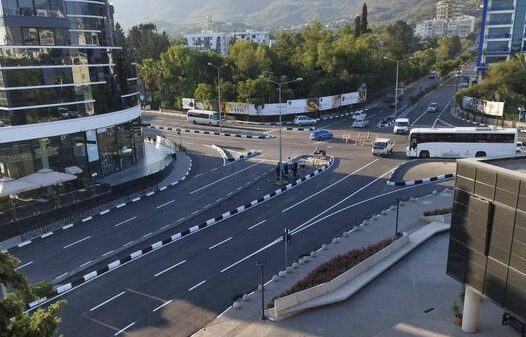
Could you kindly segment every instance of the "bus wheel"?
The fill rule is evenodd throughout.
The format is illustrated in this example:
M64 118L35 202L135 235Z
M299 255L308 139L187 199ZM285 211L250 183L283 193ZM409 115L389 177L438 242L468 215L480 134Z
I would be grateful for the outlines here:
M423 159L431 157L430 156L430 155L428 151L421 151L420 154L420 158L424 158Z
M194 124L195 126L197 123L195 120L191 122Z
M480 151L478 152L477 152L475 156L478 157L486 157L486 153L484 151Z

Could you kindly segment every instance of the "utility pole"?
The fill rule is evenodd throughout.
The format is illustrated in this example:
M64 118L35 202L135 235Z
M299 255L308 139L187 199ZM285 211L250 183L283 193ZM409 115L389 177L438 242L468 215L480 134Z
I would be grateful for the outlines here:
M288 264L288 244L291 243L292 236L287 228L284 229L283 238L284 244L285 262L285 269L287 268Z
M228 66L228 63L223 64L225 65L217 66L209 62L208 65L215 68L217 71L217 80L218 100L218 106L219 118L219 122L220 132L222 132L222 120L221 103L221 99L220 80L220 70L223 68Z
M400 234L398 230L399 222L399 211L401 199L397 198L396 200L397 204L396 220L395 229L395 235L397 238Z
M265 311L265 305L264 286L264 266L266 265L266 261L265 260L261 260L256 263L256 265L260 267L261 271L261 320L264 321L266 320Z

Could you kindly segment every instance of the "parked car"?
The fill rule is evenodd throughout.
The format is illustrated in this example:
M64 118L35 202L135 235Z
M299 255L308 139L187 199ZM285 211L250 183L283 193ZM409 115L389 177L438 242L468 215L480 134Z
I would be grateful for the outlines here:
M431 112L437 112L438 108L438 103L434 102L432 103L430 103L428 107L428 111Z
M307 116L301 115L299 116L298 116L294 119L293 124L297 126L311 125L315 125L317 121L316 119L313 119Z
M311 140L318 141L326 140L331 139L333 138L333 134L326 130L321 129L311 132L310 137Z
M394 144L391 139L385 138L376 138L372 145L372 154L376 156L380 155L387 156L391 153L392 153L394 148Z
M352 127L355 128L364 128L368 126L369 120L365 118L358 118L353 121Z
M402 133L403 134L409 133L409 119L407 118L400 118L396 119L394 124L393 133L396 134Z

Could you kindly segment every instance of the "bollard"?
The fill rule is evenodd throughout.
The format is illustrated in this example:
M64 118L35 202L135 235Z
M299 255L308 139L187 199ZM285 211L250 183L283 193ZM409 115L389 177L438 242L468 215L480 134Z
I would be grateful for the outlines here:
M295 263L292 264L292 268L297 269L299 268L299 264L295 262Z
M293 268L290 266L286 268L286 272L289 273L293 272Z
M235 308L236 310L241 308L241 303L236 301L237 302L234 302L232 306L234 310Z
M338 244L340 240L338 239L340 238L334 238L332 241L333 244Z
M272 278L272 281L275 282L279 281L280 277L278 275L274 275Z
M248 294L244 294L242 297L242 301L247 302L251 299L250 298Z
M278 274L280 278L284 278L286 275L286 271L280 271Z
M323 250L327 250L328 248L329 247L325 244L323 244L322 247Z
M317 255L318 254L314 251L313 250L310 254L311 257L316 257Z

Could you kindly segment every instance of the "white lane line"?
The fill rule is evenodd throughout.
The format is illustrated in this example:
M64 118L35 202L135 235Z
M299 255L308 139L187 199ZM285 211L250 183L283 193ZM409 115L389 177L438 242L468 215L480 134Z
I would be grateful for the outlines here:
M440 118L443 114L446 109L451 103L453 99L453 97L446 105L442 111L437 117L434 123L433 124L432 128L434 128L437 123L440 119Z
M222 241L210 247L209 246L209 250L211 250L231 240L232 240L233 237L229 237L229 238Z
M195 211L190 215L194 215L198 213L200 211L198 210Z
M158 307L154 309L153 308L153 312L155 312L159 310L165 306L171 303L172 301L173 300L169 300Z
M213 169L211 169L210 172L213 172L219 169L219 167Z
M200 177L204 175L205 174L202 173L195 175L195 178Z
M148 233L143 236L145 238L153 234L152 232Z
M186 263L187 260L184 260L180 262L161 271L154 275L154 277L157 277L183 264Z
M205 208L207 208L212 205L210 203L202 207Z
M108 255L109 255L115 251L113 250L109 251L108 252L103 254L102 256L104 257Z
M266 222L266 220L264 220L248 228L250 230L251 230Z
M189 293L190 292L197 288L207 282L206 281L205 279L204 281L203 281L188 289Z
M86 262L81 265L80 264L80 268L81 268L91 263L93 261L91 260L90 260Z
M125 247L134 243L134 241L131 241L127 243L122 246Z
M233 194L233 192L229 192L226 196L229 196Z
M165 229L169 227L170 227L170 225L166 225L162 227L161 228L161 229Z
M183 221L185 218L186 217L183 217L179 219L178 218L177 222Z
M219 201L223 200L223 197L220 198L215 201L217 202L221 202Z
M120 330L116 333L115 332L114 336L117 336L124 332L128 329L134 325L135 325L135 322L132 323Z
M258 162L252 165L241 170L237 171L234 173L217 180L200 188L189 193L189 195L191 195L203 190L222 181L227 179L231 177L241 173L254 167L255 166L259 165L263 162L261 161Z
M345 180L371 165L378 161L380 159L377 159L365 165L352 172L346 176L337 181L323 189L317 192L289 207L283 210L282 211L283 214L291 209L296 207L320 194Z
M69 273L67 272L65 272L65 273L56 277L55 280L56 280L65 276Z
M164 207L175 202L175 200L172 200L168 202L163 204L156 207L156 209L159 209Z
M17 267L16 270L19 270L32 264L33 264L34 261L29 261L31 262L28 262L22 265Z
M84 238L72 243L67 245L62 248L65 249L66 249L75 245L91 238L91 236L88 236Z
M117 298L125 294L125 291L122 292L112 297L105 301L90 309L90 312L92 312L103 306L108 303Z
M135 216L131 218L121 222L113 226L116 227L117 227L127 223L136 219L138 217L136 216Z

